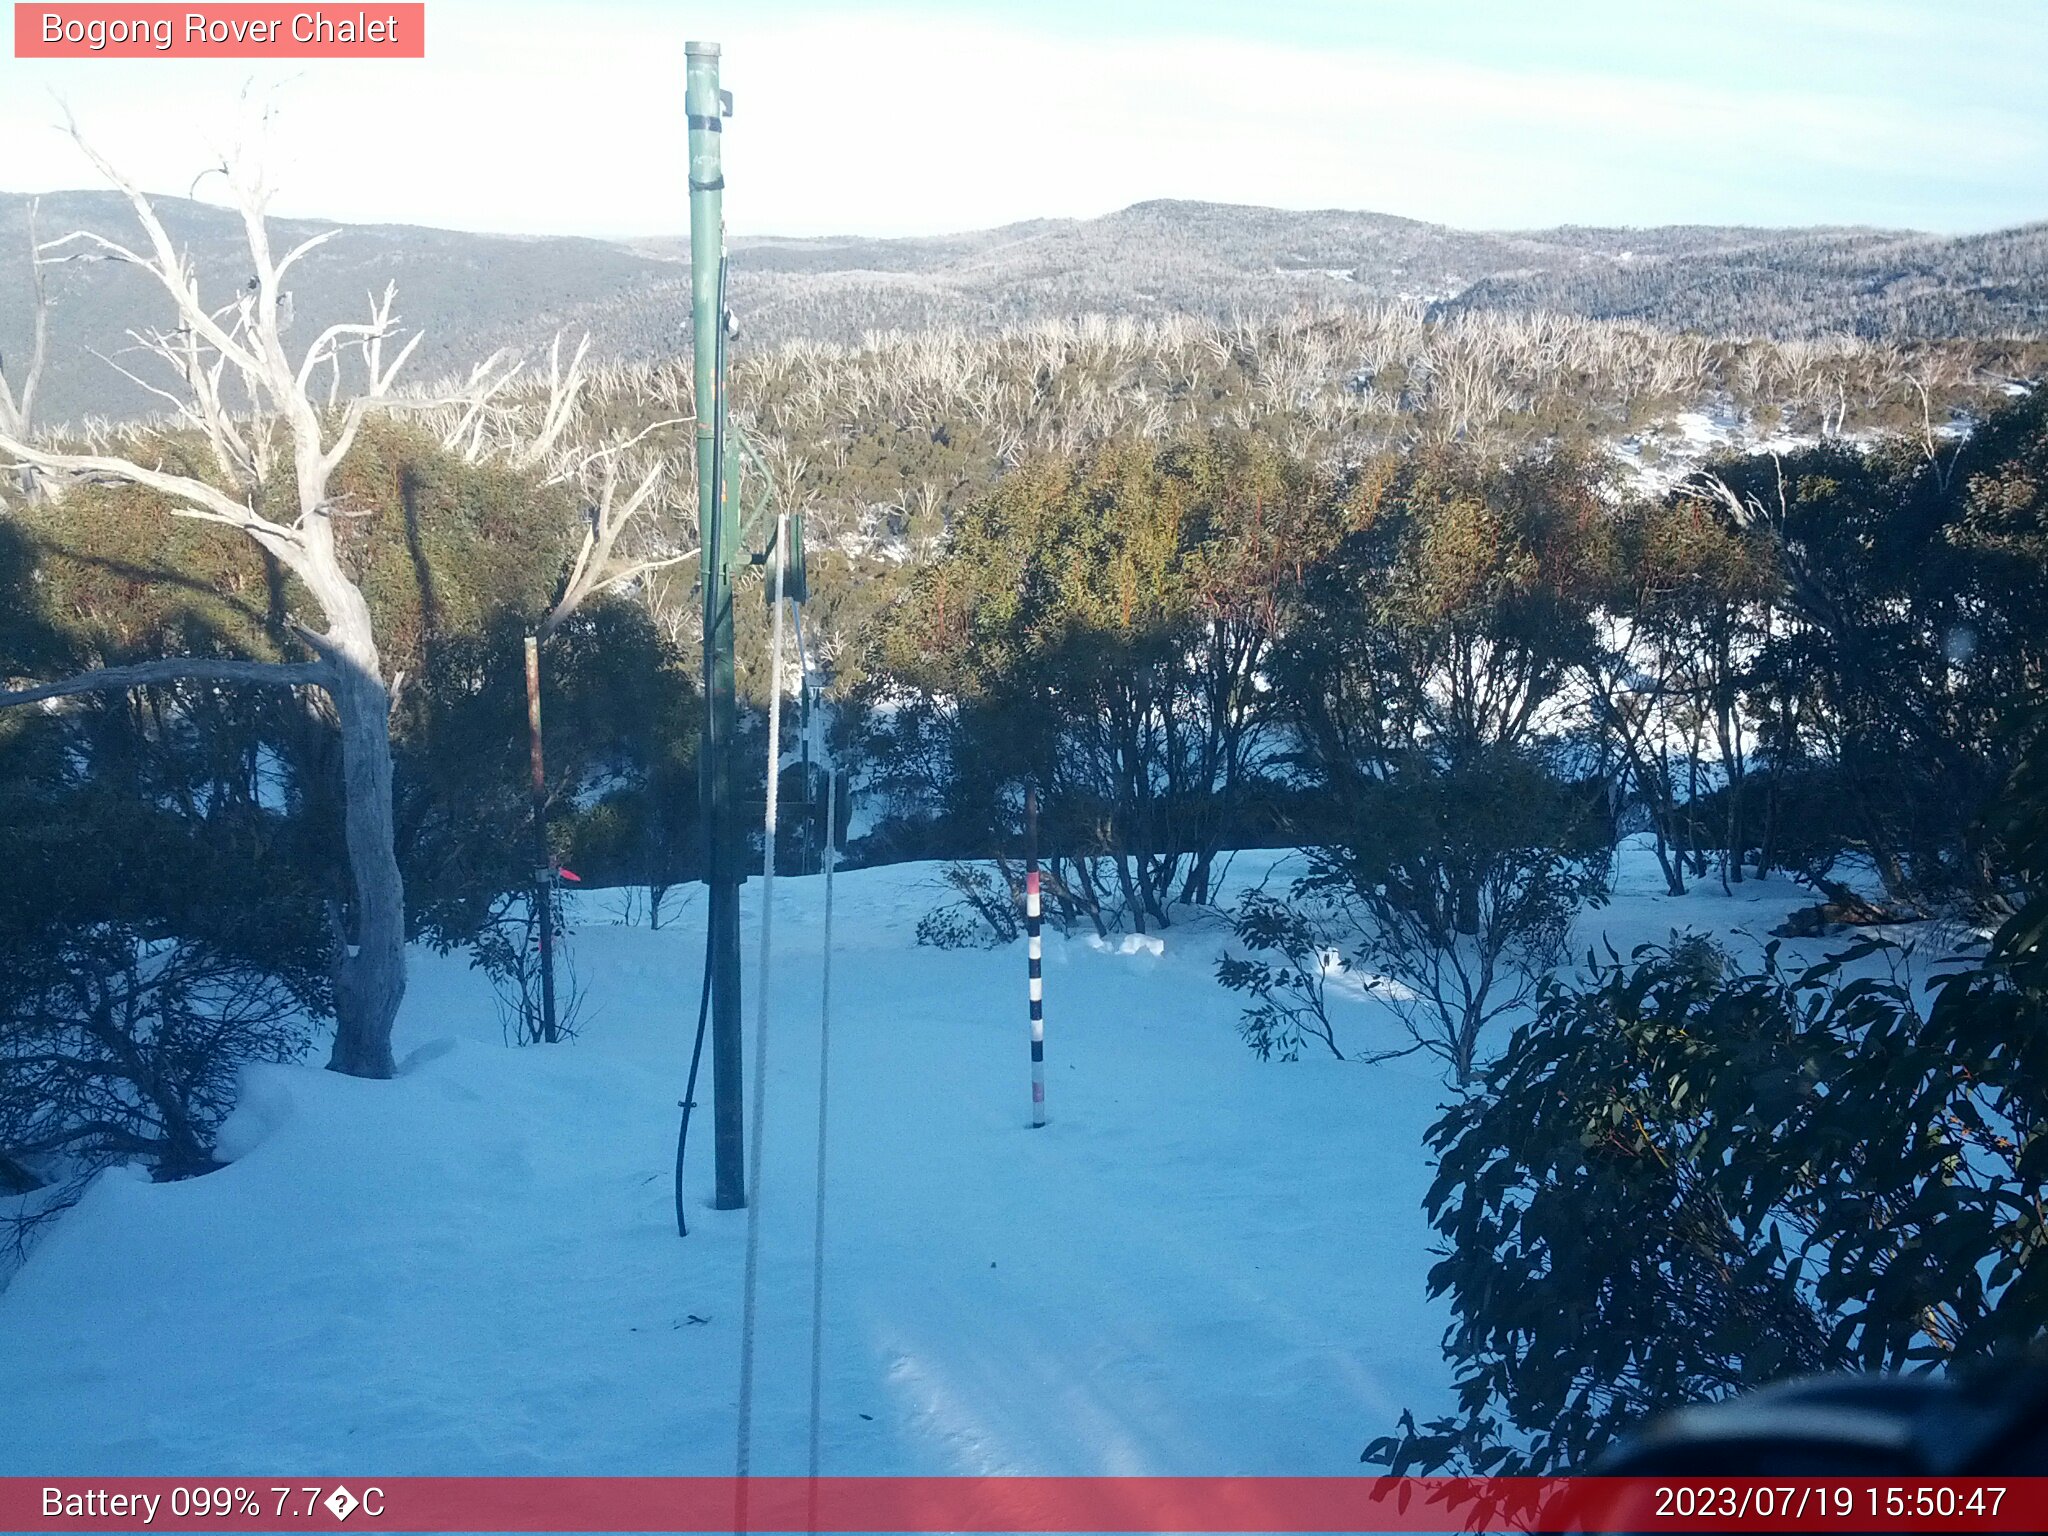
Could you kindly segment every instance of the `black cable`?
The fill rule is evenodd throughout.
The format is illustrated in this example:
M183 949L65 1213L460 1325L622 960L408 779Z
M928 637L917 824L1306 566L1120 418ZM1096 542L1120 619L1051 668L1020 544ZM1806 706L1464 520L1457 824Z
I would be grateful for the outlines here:
M713 415L713 461L709 519L699 518L707 530L705 547L700 553L700 580L709 599L711 573L719 568L722 551L724 471L724 412L721 408L726 364L726 311L727 259L721 255L718 279ZM707 900L705 945L699 1015L681 1115L675 1162L675 1210L679 1236L688 1236L684 1198L684 1169L687 1139L711 1002L714 941L710 904ZM710 630L713 626L705 626L702 664L705 728L700 743L700 753L707 751L712 732L714 658ZM715 874L713 848L718 833L706 816L704 853L707 861L707 891Z
M682 1111L675 1159L675 1210L679 1236L688 1236L684 1199L684 1163L691 1112L695 1105L696 1086L706 1032L711 995L711 974L712 948L708 911L702 988L695 1040L684 1100L679 1104Z

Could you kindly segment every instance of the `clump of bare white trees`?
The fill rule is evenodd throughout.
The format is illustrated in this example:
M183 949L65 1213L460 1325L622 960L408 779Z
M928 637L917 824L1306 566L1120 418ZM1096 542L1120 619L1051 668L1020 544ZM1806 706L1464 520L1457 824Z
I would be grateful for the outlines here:
M1465 438L1563 400L1622 407L1643 399L1693 406L1722 393L1775 400L1825 430L1840 430L1845 409L1901 393L1910 370L1924 365L1901 349L1844 338L1801 342L1706 338L1642 325L1560 315L1473 311L1432 321L1412 307L1315 309L1221 323L1182 315L1150 320L1088 316L980 336L960 329L871 335L858 348L797 341L744 361L743 378L774 429L799 440L842 422L885 420L927 426L965 418L989 427L1006 440L1055 448L1118 431L1157 432L1198 421L1204 409L1252 422L1294 419L1339 436ZM647 370L611 369L606 388L647 390ZM1953 359L1938 371L1944 383L1961 376Z
M1223 423L1271 434L1297 454L1338 460L1419 442L1466 441L1508 450L1573 429L1612 437L1686 410L1753 424L1756 434L1842 435L1863 423L1923 423L1930 440L1953 402L1993 391L1976 343L1874 344L1847 337L1789 341L1676 333L1645 324L1555 314L1472 311L1431 318L1416 306L1336 307L1219 321L1186 314L1143 319L1092 315L979 333L956 327L870 334L855 346L798 339L737 358L734 393L751 414L757 442L830 475L850 469L857 445L892 432L973 445L973 481L1033 453L1070 455L1114 435L1160 436ZM689 411L687 370L668 363L590 365L583 388L600 418L629 425ZM906 538L909 524L930 522L929 474L907 466L898 485L854 506L822 505L827 538L855 537L880 514ZM526 385L529 412L546 391Z
M543 639L595 597L634 585L695 555L694 543L680 542L677 533L695 523L694 479L688 467L690 440L676 433L695 424L687 394L664 404L681 406L681 414L664 414L635 428L607 431L588 408L591 376L587 335L565 359L559 335L550 349L546 377L528 373L512 353L497 353L476 368L452 396L421 398L419 414L447 449L472 464L502 462L536 474L548 486L571 486L579 493L583 519L568 572L539 629Z

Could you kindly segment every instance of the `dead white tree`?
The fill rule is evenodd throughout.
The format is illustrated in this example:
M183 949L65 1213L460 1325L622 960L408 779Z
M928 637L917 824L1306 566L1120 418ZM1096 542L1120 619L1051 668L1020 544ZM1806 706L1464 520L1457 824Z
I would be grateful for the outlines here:
M1940 391L1955 383L1957 370L1952 356L1933 351L1918 362L1919 366L1909 371L1901 369L1904 385L1917 396L1922 420L1921 443L1926 460L1941 489L1946 492L1963 449L1964 434L1957 434L1944 464L1941 449L1941 433L1934 422L1935 400Z
M565 359L561 333L551 345L545 377L527 371L518 355L500 351L478 366L453 398L394 400L393 407L417 411L447 449L470 463L502 462L522 472L538 472L547 486L573 485L582 499L580 542L562 589L538 628L544 640L592 599L692 557L694 550L676 550L655 528L687 521L695 508L679 478L677 457L648 444L662 432L694 422L688 414L660 419L630 434L593 441L591 395L618 392L617 369L593 371L589 364L590 340L587 333ZM678 515L662 520L664 509Z
M478 464L495 452L511 411L500 402L522 370L524 362L514 353L501 349L488 357L471 371L455 403L441 405L440 445L446 450L460 455L466 463Z
M32 305L32 334L30 354L25 369L17 374L17 383L10 384L8 361L0 355L0 431L17 437L26 436L31 429L37 393L47 363L49 302L44 270L45 263L37 233L37 202L31 201L27 213Z
M581 540L562 592L541 622L540 637L547 638L590 599L690 558L696 551L647 550L643 539L638 553L628 549L626 536L637 520L646 527L655 508L674 494L679 480L669 456L655 453L639 463L631 457L643 441L662 429L687 424L691 417L655 422L629 438L564 460L549 477L550 483L572 482L582 488L587 499ZM545 418L553 439L561 435L554 410Z
M84 142L73 124L72 137L113 186L125 194L145 237L141 251L86 230L49 242L39 254L118 262L150 275L171 303L176 323L134 339L170 371L178 389L144 383L210 445L220 484L110 453L74 453L43 445L19 430L0 431L0 456L54 479L143 486L167 499L174 514L230 528L272 556L301 584L318 611L289 622L315 660L288 664L173 657L0 693L0 706L182 680L320 687L332 701L341 743L346 848L353 897L335 942L335 1038L330 1068L366 1078L392 1075L391 1027L405 988L405 907L393 836L390 699L368 604L338 549L330 486L369 412L382 404L420 337L397 344L393 288L372 301L368 321L329 325L296 360L284 348L286 280L295 264L337 232L318 234L278 257L271 249L263 178L246 163L226 167L242 221L253 273L223 304L204 299L195 265L174 244L147 197ZM348 396L332 409L314 402L315 379L347 360L353 380ZM281 481L293 490L291 520L281 522L257 510L267 489Z
M534 434L516 456L516 462L528 467L544 463L553 452L576 414L578 401L587 379L586 364L590 343L587 332L581 339L565 371L562 364L561 350L562 336L558 331L550 349L549 386L541 419Z

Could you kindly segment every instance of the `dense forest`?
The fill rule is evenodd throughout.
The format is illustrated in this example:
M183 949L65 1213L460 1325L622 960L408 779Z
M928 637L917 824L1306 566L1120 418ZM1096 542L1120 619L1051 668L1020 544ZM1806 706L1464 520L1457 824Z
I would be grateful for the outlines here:
M2014 335L2038 332L2045 317L2038 293L2048 254L2048 230L2038 225L1951 239L1861 232L1833 239L1762 234L1747 244L1645 253L1640 258L1484 278L1444 304L1444 310L1562 311L1597 318L1625 318L1714 334L1755 329L1774 335L1854 334L1868 337Z

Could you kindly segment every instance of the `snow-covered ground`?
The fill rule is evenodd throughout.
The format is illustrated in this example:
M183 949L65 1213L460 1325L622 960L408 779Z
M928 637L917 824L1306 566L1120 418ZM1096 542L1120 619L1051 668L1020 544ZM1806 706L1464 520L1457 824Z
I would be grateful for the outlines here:
M1762 431L1726 399L1681 412L1608 444L1608 449L1624 470L1636 493L1654 497L1669 493L1713 459L1728 454L1791 454L1820 444L1819 435Z
M1023 948L948 953L914 945L916 919L942 898L930 866L842 874L838 887L823 1415L827 1473L1342 1473L1401 1410L1448 1407L1442 1308L1425 1300L1424 1133L1446 1091L1421 1058L1368 1067L1318 1056L1262 1065L1233 1032L1240 1002L1213 982L1219 924L1177 924L1156 947L1047 939L1049 1128L1029 1130ZM745 1213L711 1211L709 1090L691 1138L691 1238L674 1235L669 1169L700 979L701 898L658 933L615 921L616 897L576 896L574 952L590 1007L580 1039L557 1048L505 1048L485 983L460 960L415 952L395 1081L359 1082L306 1066L252 1070L216 1175L168 1186L110 1174L54 1229L0 1298L0 1474L721 1474L732 1469ZM754 1468L800 1473L806 1440L822 882L777 881ZM1584 925L1626 949L1680 925L1761 935L1807 896L1782 881L1666 899L1651 861L1629 849L1614 903ZM1345 1004L1352 1044L1387 1036L1384 1004L1357 988ZM1272 856L1242 855L1234 878L1258 879ZM747 887L750 986L758 881Z

